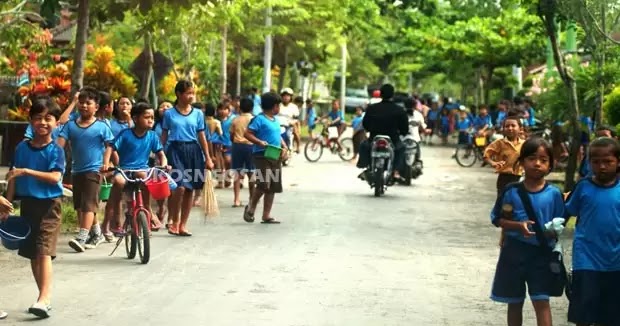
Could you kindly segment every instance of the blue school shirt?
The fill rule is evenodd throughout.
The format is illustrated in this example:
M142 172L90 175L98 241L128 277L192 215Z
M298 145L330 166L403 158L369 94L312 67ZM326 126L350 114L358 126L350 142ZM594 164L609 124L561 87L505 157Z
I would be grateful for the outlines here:
M101 120L95 120L89 127L82 127L78 125L76 120L73 120L64 125L60 133L59 137L69 141L72 149L72 174L99 171L103 163L103 156L106 146L112 144L114 140L114 136L108 124Z
M469 128L473 127L473 123L471 119L470 118L466 118L462 119L460 117L457 123L457 127L460 132L467 132Z
M436 110L429 110L427 114L427 117L428 121L436 121L438 119L440 112L437 108Z
M14 160L11 168L27 168L33 170L45 172L52 172L57 171L64 175L65 167L65 154L63 149L53 141L40 149L32 146L29 141L22 141L17 146L15 152ZM41 181L31 176L22 176L15 179L15 195L18 197L31 197L41 199L47 199L58 198L63 195L62 178L57 183L53 184Z
M194 108L186 115L181 114L174 106L172 109L166 110L162 123L162 127L164 130L168 130L168 140L171 142L175 141L182 142L196 142L197 140L198 132L205 132L205 119L204 114L201 110Z
M253 109L253 115L256 116L262 113L261 102L261 100L260 96L256 95L250 95L249 98L250 99L252 100L254 104Z
M547 183L542 190L534 193L528 192L529 197L536 215L537 223L544 228L544 224L552 220L556 217L564 217L565 215L563 196L560 190L556 187ZM499 220L502 215L502 207L505 203L511 205L513 209L512 217L514 221L528 221L529 219L527 215L523 204L518 193L518 184L514 184L507 187L497 200L491 213L491 221L494 225L499 226ZM520 241L534 245L540 245L535 235L527 238L522 235L520 231L512 230L506 230L506 236L513 238ZM555 241L550 238L548 242L551 246L555 245ZM534 233L534 229L530 225L530 230Z
M221 122L222 133L221 137L218 135L222 144L227 147L233 146L232 145L232 144L230 132L230 128L232 124L233 120L235 116L231 114L226 120L222 121Z
M34 137L34 132L31 124L28 124L28 126L23 137L29 139L33 139ZM52 134L52 139L55 140L57 139L59 134L62 129L62 125L58 125L57 127L53 129Z
M251 120L248 126L248 130L252 131L258 140L264 141L273 146L280 147L282 141L279 121L276 117L270 118L264 114L260 114ZM263 153L266 149L258 145L253 145L253 153Z
M530 127L535 126L535 112L534 108L530 107L528 110L529 116L528 120L528 124Z
M160 140L156 133L150 129L141 137L139 137L135 134L134 129L125 129L117 136L113 145L114 150L117 151L119 158L119 165L122 169L131 170L139 170L148 169L148 164L150 153L157 153L163 150Z
M315 126L316 124L315 120L317 118L315 109L312 107L307 109L308 121L308 127L311 128Z
M580 180L567 199L566 208L568 216L577 216L578 219L575 228L573 244L573 270L585 270L606 272L611 271L620 271L620 184L617 180L612 186L605 187L595 184L590 178Z
M340 122L344 122L345 121L344 116L341 110L340 110L336 112L332 111L329 112L328 115L330 119L335 120L338 118L342 119L340 121Z
M352 127L354 131L354 132L363 129L362 123L363 119L363 116L357 116L352 119Z
M448 127L449 125L449 116L442 116L441 119L441 125L445 127Z
M485 127L492 127L492 123L490 115L484 116L486 117L477 116L473 119L473 123L476 130L480 130L484 128Z
M111 129L114 136L115 137L117 137L120 133L122 131L126 129L128 129L132 127L132 123L125 122L121 122L116 119L112 119L109 123Z
M497 126L501 126L506 117L507 113L508 112L503 111L499 111L497 114L496 123Z

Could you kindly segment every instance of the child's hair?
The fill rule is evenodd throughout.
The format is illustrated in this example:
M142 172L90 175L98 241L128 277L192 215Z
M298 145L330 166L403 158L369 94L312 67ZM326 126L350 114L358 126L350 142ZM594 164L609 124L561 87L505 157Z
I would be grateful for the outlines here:
M142 103L146 103L150 105L150 101L144 98L140 98L136 100L134 104Z
M178 98L178 94L182 94L186 92L189 89L194 87L193 83L191 81L185 80L182 80L178 81L175 87L175 95L176 93Z
M98 93L100 97L99 100L99 108L102 109L108 105L109 105L113 102L112 101L110 94L106 92L102 91Z
M413 109L415 106L415 99L409 97L404 100L404 105L405 109Z
M549 157L549 172L553 169L554 165L554 161L553 150L552 145L544 139L540 137L531 137L523 143L518 160L521 163L528 157L536 153L540 147L543 147L546 153Z
M230 109L229 108L227 101L223 101L218 103L217 108L218 112L220 110Z
M294 98L293 103L303 105L303 97L299 96L298 96Z
M84 87L79 91L80 95L79 94L79 99L84 99L88 100L88 99L92 100L96 103L100 103L100 92L96 89L92 87L88 86Z
M273 92L269 92L264 94L261 96L261 107L263 111L271 111L275 106L280 104L282 101L281 102L281 97L277 94Z
M484 104L483 104L479 106L477 111L480 112L482 110L487 110L488 112L488 106Z
M614 138L616 137L616 133L614 129L614 128L611 127L607 125L602 125L598 127L597 127L595 131L595 133L597 133L601 131L609 131L612 138Z
M53 99L48 96L43 96L35 98L32 102L32 105L29 111L29 115L30 119L37 115L47 111L47 114L54 116L57 121L60 117L62 112L58 105Z
M152 109L152 108L149 103L143 102L139 102L131 108L131 116L132 118L136 118L140 116L146 112L147 110Z
M248 113L252 112L253 108L253 103L250 99L244 98L240 100L240 111L243 113Z
M215 115L216 110L215 106L211 103L206 103L205 108L205 116L208 117L214 117Z
M361 106L357 106L355 109L356 111L359 110L363 112L364 112L364 108Z
M506 121L511 120L516 121L520 128L522 128L522 121L520 116L512 114L513 115L509 114L510 115L507 115L503 122L503 125L505 125Z
M616 158L620 159L620 144L615 139L607 137L596 138L590 145L589 148L589 152L590 158L594 148L597 148L612 147L613 154Z
M449 110L445 108L441 110L441 115L447 115L449 114Z

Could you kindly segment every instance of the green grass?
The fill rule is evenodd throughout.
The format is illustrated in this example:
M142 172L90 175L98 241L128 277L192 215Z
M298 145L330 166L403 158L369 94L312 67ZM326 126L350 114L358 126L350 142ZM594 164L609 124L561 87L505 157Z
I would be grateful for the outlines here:
M70 198L66 199L63 199L61 206L61 233L70 233L74 231L78 224L77 219L77 214L73 207L73 205ZM14 210L14 215L20 216L20 209L18 208Z

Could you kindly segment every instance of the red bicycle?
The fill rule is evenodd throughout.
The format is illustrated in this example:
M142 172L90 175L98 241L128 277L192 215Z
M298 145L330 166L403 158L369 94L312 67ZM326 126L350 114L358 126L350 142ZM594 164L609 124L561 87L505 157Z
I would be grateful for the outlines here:
M123 235L120 236L113 250L110 254L111 257L124 239L128 259L134 259L138 252L142 264L148 264L150 257L150 246L151 212L143 206L142 189L153 176L154 172L160 172L170 178L163 167L156 167L146 170L147 174L145 178L132 178L136 172L145 172L145 170L123 170L119 168L111 168L108 170L117 172L126 180L126 184L123 190L126 196L126 203L125 221L123 227Z

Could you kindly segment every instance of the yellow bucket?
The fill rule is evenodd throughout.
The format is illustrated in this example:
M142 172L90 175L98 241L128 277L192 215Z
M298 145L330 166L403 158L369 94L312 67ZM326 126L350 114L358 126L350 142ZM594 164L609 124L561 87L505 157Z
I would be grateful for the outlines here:
M486 137L482 136L480 137L476 137L475 140L475 145L479 147L485 146L486 144Z

